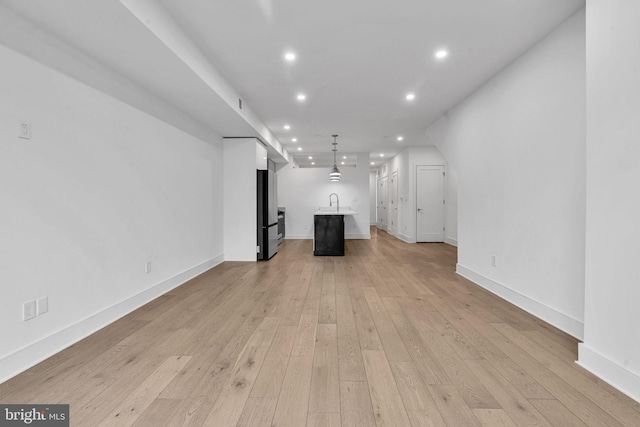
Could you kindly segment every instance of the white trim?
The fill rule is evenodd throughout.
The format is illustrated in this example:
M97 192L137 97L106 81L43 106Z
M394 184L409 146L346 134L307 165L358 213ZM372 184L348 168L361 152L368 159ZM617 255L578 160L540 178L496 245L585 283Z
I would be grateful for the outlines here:
M396 238L399 238L399 233L397 231L393 232L395 231L386 230L386 233Z
M458 246L458 242L457 239L453 239L448 237L445 237L445 242L443 242L456 247Z
M462 276L495 294L500 297L576 338L582 340L584 333L584 323L514 290L459 264L456 265L456 272Z
M416 239L415 236L411 237L403 234L401 233L399 233L395 236L399 239L407 243L411 243L410 244L416 243Z
M590 348L585 343L579 343L578 350L578 359L577 364L589 371L636 401L640 403L640 377L636 374L628 370Z
M297 240L301 239L306 240L313 240L313 236L311 235L286 235L285 238L285 240L289 240L289 239L293 240Z
M24 347L0 359L0 384L94 333L162 295L223 262L223 254L193 267L126 299L35 342Z

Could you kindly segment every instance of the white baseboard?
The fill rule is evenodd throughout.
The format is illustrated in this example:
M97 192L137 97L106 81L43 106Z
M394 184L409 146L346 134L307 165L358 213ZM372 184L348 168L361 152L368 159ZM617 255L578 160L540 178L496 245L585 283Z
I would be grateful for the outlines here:
M0 384L83 339L135 310L162 295L223 262L223 254L193 267L122 301L75 323L63 329L18 350L0 359Z
M395 236L398 238L403 241L407 243L416 243L416 238L405 235L401 233L399 233Z
M457 263L456 268L457 273L509 302L580 340L583 340L584 330L584 323L575 319L525 295L511 289Z
M453 246L457 247L458 246L458 242L457 239L453 239L448 237L445 237L445 243L446 243Z
M628 370L600 354L583 343L580 343L578 347L578 360L576 363L600 378L609 384L636 401L640 403L640 376Z
M312 240L313 238L313 236L307 235L286 235L285 238L285 240L292 239L307 239Z

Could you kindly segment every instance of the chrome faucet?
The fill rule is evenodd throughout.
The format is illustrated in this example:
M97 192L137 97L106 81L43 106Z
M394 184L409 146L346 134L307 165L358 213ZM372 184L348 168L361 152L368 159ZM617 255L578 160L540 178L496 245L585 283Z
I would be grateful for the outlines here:
M337 212L339 212L339 199L337 194L335 193L331 193L329 197L330 197L330 208L332 205L332 196L336 195Z

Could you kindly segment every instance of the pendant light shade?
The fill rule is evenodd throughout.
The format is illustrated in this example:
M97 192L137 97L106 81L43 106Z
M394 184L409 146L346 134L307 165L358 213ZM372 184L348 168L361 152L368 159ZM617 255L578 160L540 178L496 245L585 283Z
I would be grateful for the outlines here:
M341 177L341 173L339 169L337 167L336 157L337 147L336 149L337 144L336 139L338 135L332 135L334 139L334 142L332 143L333 147L332 152L333 150L334 158L334 164L329 175L331 183L332 182L336 182L340 181Z

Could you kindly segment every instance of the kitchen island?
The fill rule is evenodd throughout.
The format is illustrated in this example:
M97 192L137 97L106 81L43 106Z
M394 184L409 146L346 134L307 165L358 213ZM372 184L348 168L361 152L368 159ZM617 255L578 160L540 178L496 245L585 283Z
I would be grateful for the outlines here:
M349 208L338 209L330 207L328 208L320 208L314 212L314 256L344 256L345 217L358 214Z

